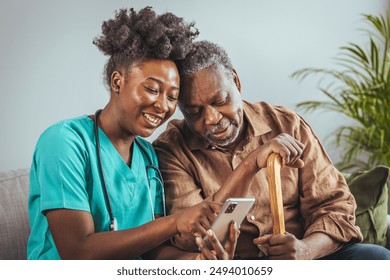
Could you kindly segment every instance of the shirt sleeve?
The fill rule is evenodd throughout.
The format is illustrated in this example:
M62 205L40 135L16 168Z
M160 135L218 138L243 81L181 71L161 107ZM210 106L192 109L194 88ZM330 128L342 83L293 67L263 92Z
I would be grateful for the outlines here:
M38 142L34 153L33 166L34 166L40 190L39 191L41 198L41 212L51 209L65 208L79 210L90 211L86 189L86 173L88 156L80 134L76 133L72 128L65 124L57 124L47 129L41 136Z
M305 231L304 238L316 232L320 232L326 234L336 241L343 243L361 241L362 237L359 228L355 226L355 218L356 202L348 187L344 178L332 163L320 142L308 124L300 117L300 124L296 132L296 138L300 139L306 146L303 155L303 159L305 166L299 170L299 180L298 184L300 191L300 211Z
M162 141L158 141L158 143L155 142L155 149L158 156L160 168L164 181L166 200L167 214L172 214L182 209L187 208L201 202L205 199L202 195L202 188L196 184L195 178L195 174L191 174L191 167L189 167L187 163L180 161L180 158L185 158L189 160L190 155L180 155L177 153L185 153L185 149L174 149L168 142ZM176 235L171 240L175 246L186 251L195 251L197 248L193 235ZM180 139L178 144L176 141L175 145L183 145L179 147L186 147L184 143Z

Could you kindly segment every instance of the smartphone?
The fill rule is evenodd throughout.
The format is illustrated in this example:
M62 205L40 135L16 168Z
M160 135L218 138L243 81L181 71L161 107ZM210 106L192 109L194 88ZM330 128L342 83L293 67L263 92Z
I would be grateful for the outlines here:
M211 226L211 230L215 233L222 246L224 247L229 238L230 226L232 221L236 222L236 223L239 228L243 220L255 201L255 198L228 198L223 205L220 211L217 216L214 220ZM204 240L207 246L211 249L211 244L206 236Z

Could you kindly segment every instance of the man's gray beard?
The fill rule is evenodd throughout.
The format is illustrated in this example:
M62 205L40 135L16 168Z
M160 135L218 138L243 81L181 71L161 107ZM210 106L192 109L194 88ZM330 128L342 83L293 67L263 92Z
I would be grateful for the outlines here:
M240 130L240 128L238 124L235 120L231 120L229 125L233 125L234 127L233 133L224 139L221 139L219 142L218 140L216 141L212 136L215 131L219 129L220 125L217 125L213 130L206 133L204 139L211 145L213 145L221 147L225 147L231 145L237 138L239 134Z

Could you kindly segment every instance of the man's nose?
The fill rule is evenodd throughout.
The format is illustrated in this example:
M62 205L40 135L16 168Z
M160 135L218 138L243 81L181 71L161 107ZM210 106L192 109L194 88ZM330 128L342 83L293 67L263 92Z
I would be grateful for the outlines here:
M211 106L206 107L206 108L204 112L205 122L206 125L210 125L217 124L220 120L222 118L222 114L217 110L213 107Z

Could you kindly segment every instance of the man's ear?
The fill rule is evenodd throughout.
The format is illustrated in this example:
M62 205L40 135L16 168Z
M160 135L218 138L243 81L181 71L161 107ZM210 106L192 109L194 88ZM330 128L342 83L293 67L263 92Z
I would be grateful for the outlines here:
M233 78L236 85L240 93L241 93L241 83L236 70L234 69L232 69L233 74Z
M110 84L111 89L111 93L115 93L119 94L121 88L124 84L124 78L121 72L117 71L114 71L111 76L111 86Z

